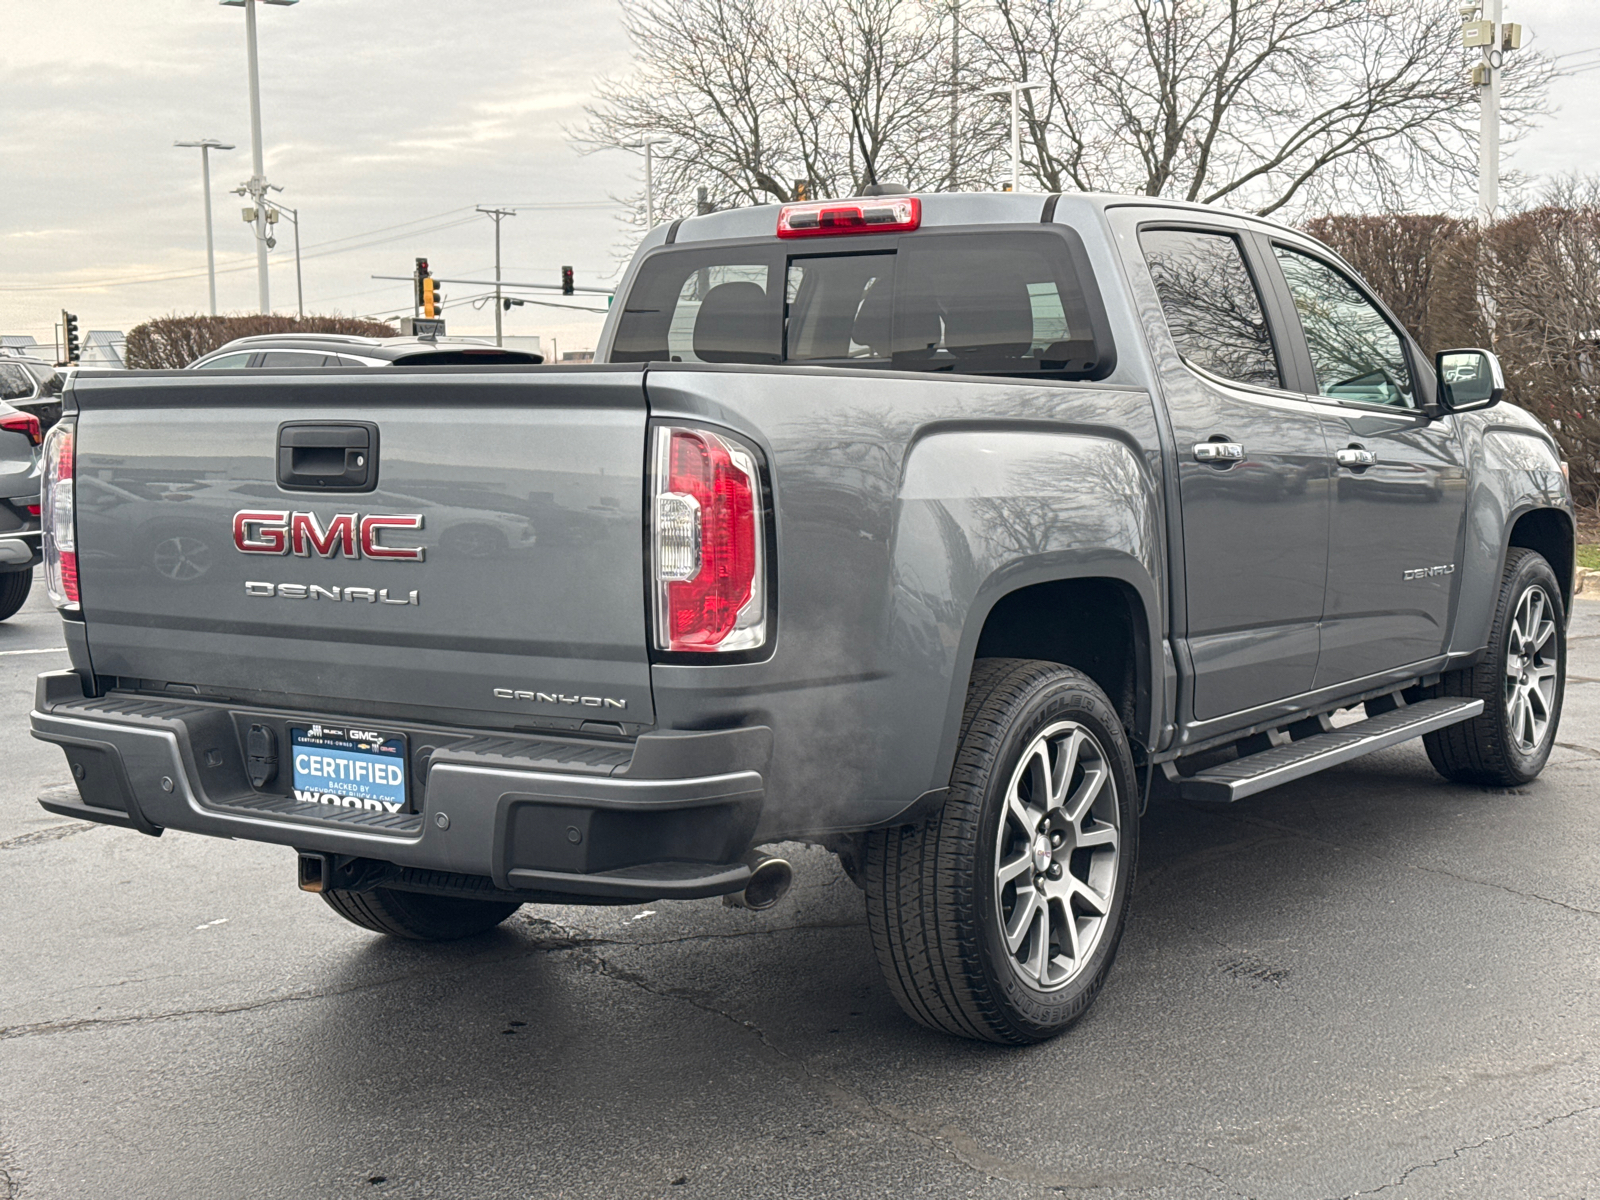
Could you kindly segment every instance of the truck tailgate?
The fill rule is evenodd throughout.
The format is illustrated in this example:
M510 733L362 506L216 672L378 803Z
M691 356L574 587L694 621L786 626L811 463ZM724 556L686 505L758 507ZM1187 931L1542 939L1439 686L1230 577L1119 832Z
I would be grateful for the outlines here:
M222 381L210 374L84 378L77 383L77 524L82 608L94 671L130 686L212 694L352 715L385 712L506 728L558 719L644 725L652 721L641 541L646 404L637 368L425 368L249 373ZM344 451L299 444L350 441L347 484L376 467L370 490L329 490L315 476Z

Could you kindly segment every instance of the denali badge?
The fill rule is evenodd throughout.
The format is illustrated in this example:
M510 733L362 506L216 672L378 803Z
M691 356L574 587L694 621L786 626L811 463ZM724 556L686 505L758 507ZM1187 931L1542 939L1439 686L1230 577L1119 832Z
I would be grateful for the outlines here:
M1403 580L1409 581L1437 576L1452 574L1455 570L1455 563L1423 568L1403 570Z
M571 695L557 692L551 693L540 691L493 688L493 695L500 699L512 699L536 702L611 709L625 709L627 701L593 696Z
M246 594L254 597L345 601L418 606L419 594L416 589L391 598L389 588L347 587L283 583L275 584L263 581L245 581Z
M389 515L345 513L334 516L325 529L315 513L277 510L240 510L233 517L233 541L240 552L281 556L291 552L298 556L334 557L337 552L345 557L400 561L423 561L424 547L401 547L381 545L378 539L383 530L421 530L424 519L421 514Z

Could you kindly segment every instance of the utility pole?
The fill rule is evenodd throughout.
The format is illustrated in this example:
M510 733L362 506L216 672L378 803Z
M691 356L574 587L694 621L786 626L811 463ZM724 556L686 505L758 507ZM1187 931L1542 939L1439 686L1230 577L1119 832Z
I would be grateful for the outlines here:
M253 221L257 244L258 292L260 312L265 315L271 312L268 274L267 213L266 195L269 186L265 176L261 124L256 21L256 0L218 0L223 6L244 7L246 20L247 58L252 144L252 178L237 191L241 194L248 194L253 200ZM262 3L284 6L292 5L299 0L258 0Z
M492 218L494 222L495 236L495 279L496 283L494 304L495 320L495 341L497 346L503 345L502 326L503 306L501 284L501 222L505 217L517 215L515 210L477 206L476 211Z
M1503 0L1464 0L1459 10L1463 23L1463 42L1466 47L1481 49L1481 60L1471 69L1471 80L1479 89L1480 107L1479 185L1478 222L1486 228L1496 217L1498 206L1501 77L1505 54L1521 48L1522 29L1519 24L1502 22Z
M209 162L210 149L230 150L236 147L232 144L226 144L214 139L207 138L193 141L175 141L173 146L183 148L200 148L202 152L202 162L206 243L209 291L209 309L211 317L217 315L214 248Z
M946 189L953 192L956 188L958 165L958 130L960 62L960 10L961 0L951 0L952 31L951 36L951 60L949 134L949 171Z
M997 96L1009 96L1010 102L1011 134L1011 192L1020 192L1021 131L1020 120L1020 100L1022 93L1046 86L1044 82L1016 82L1002 87L986 91L982 94Z
M653 189L653 157L652 146L671 140L661 136L645 136L639 142L628 144L626 148L642 150L644 157L646 204L646 230L655 226L655 211Z
M303 295L298 217L297 209L287 207L278 202L269 199L265 201L269 208L268 221L275 224L279 214L289 215L294 231L297 301L298 318L304 319ZM276 245L275 236L269 235L266 240L266 245L269 250Z

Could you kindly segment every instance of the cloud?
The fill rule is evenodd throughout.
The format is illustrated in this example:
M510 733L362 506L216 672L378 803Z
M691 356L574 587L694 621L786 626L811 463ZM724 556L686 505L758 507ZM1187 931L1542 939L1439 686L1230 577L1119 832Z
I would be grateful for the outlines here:
M470 212L477 203L599 201L638 190L638 162L629 154L578 156L561 131L579 120L597 76L627 68L627 49L613 0L386 0L380 21L366 0L321 0L258 10L265 165L285 204L299 208L305 246L348 238L340 253L303 259L307 309L409 310L409 286L371 279L373 274L405 274L418 254L452 275L487 270L493 259L493 225ZM0 215L6 271L0 282L0 331L48 338L63 306L96 328L124 328L165 311L202 311L206 302L203 199L196 151L172 147L172 141L215 136L239 148L211 155L215 240L220 271L218 298L223 311L251 311L256 299L253 237L230 190L251 172L241 11L195 0L143 0L138 5L89 0L6 0L6 33L0 48L0 146L8 162ZM593 285L614 271L615 213L600 208L530 211L502 225L505 261L555 282L564 263ZM507 332L555 334L565 349L592 344L599 318L526 307L506 315ZM294 311L293 233L285 221L271 257L274 307ZM451 310L452 332L492 331L492 312ZM449 210L461 210L463 223L433 222L370 237L355 237ZM89 289L87 284L173 274L187 277Z

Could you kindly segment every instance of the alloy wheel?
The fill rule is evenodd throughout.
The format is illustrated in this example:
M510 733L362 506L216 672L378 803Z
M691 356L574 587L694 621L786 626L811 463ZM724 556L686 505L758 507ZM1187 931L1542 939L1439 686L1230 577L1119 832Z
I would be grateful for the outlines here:
M1061 988L1077 975L1092 956L1106 930L1119 868L1121 832L1116 787L1108 754L1087 727L1072 721L1057 721L1038 734L1024 752L1007 789L996 844L995 860L996 902L1007 955L1013 967L1030 986L1046 991Z
M1504 691L1508 723L1513 742L1525 756L1538 752L1547 736L1555 706L1558 668L1557 652L1558 644L1555 608L1544 589L1536 584L1528 588L1519 600L1507 636Z

